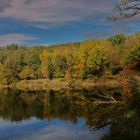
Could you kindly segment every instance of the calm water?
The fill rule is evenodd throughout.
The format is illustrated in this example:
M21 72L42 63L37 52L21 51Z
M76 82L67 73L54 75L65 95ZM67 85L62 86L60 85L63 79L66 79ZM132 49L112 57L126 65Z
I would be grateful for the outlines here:
M118 98L120 98L119 90L112 90L108 91L102 90L97 89L92 91L83 91L79 92L73 91L74 92L69 91L53 92L55 91L41 92L23 92L15 90L7 90L0 91L0 140L113 140L118 140L133 139L140 140L140 119L139 102L135 107L134 105L126 106L123 104L105 105L98 105L93 103L93 98L96 97L95 93L99 92L101 93L106 92Z

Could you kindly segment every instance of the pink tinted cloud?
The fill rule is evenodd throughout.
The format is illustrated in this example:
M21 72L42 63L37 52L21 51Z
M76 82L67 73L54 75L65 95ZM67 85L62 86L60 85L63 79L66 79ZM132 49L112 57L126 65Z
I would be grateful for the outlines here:
M7 34L3 35L0 35L0 46L4 46L9 44L20 43L21 43L25 41L34 40L35 38L31 36L23 34Z

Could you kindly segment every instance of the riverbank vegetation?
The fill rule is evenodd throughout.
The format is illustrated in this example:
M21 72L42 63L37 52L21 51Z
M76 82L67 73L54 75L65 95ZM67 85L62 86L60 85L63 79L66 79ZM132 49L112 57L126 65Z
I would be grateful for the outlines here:
M54 45L46 47L42 46L36 46L30 47L14 45L9 45L5 47L0 47L0 81L1 85L9 85L21 81L44 79L54 80L55 79L62 79L65 81L72 81L92 79L94 81L101 79L110 79L117 78L121 80L134 75L139 75L140 69L140 32L133 35L126 36L120 33L116 35L109 38L104 39L100 39L88 40L83 42L75 43L70 43L58 45Z

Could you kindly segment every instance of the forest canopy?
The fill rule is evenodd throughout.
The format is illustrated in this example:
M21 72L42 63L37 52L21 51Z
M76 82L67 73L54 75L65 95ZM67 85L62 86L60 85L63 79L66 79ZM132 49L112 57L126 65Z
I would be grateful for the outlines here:
M100 39L88 40L83 42L75 43L70 43L57 45L53 45L48 47L41 46L37 46L29 47L16 45L14 44L3 47L0 47L0 82L6 84L10 84L17 81L22 80L36 79L47 78L52 79L56 78L75 79L86 79L96 77L106 77L118 75L121 71L126 70L132 70L136 72L139 71L140 61L140 32L133 35L126 36L120 33L106 39Z

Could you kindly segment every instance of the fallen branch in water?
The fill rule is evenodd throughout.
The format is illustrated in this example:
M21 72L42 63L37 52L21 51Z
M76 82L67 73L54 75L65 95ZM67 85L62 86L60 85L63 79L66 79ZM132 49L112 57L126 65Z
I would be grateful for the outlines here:
M107 96L96 93L93 93L99 97L107 99L112 99L110 100L116 101L116 99L111 96Z
M96 104L115 104L113 103L120 104L124 104L124 102L118 101L97 101L93 103Z
M92 131L96 131L107 126L108 125L112 124L111 120L110 122L107 122L98 126L93 127L89 130Z
M96 95L101 98L108 99L108 101L96 99L97 98L91 98L93 99L95 104L114 104L114 103L118 104L122 104L125 103L121 101L117 101L113 96L108 96L102 95L96 92L97 93L93 93Z

